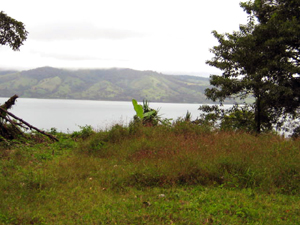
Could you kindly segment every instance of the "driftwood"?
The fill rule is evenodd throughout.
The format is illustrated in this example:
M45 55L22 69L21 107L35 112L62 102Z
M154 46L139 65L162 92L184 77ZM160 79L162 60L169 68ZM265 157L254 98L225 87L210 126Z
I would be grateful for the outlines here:
M15 135L20 135L25 136L24 134L19 127L26 129L34 130L48 137L52 140L58 141L58 139L52 135L45 132L33 126L27 122L16 116L10 112L6 111L9 109L14 105L16 100L19 97L16 95L14 95L7 101L2 105L0 107L0 141L3 140L6 142L8 141L5 139L14 139ZM15 120L19 121L18 123L10 119L10 117L14 118ZM7 126L7 122L9 122L9 127Z

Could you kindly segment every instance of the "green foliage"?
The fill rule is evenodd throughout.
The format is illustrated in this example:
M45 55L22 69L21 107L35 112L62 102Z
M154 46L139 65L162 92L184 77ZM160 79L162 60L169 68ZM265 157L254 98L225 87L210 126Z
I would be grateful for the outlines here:
M257 0L253 2L243 3L241 5L249 15L249 20L248 24L240 26L240 30L236 31L231 34L227 33L223 35L213 31L213 35L217 38L219 45L212 48L211 51L215 56L206 63L222 70L223 74L220 76L215 75L211 76L211 85L216 87L206 89L206 96L214 101L219 100L222 104L227 97L244 99L249 96L253 96L255 100L252 106L254 110L255 131L260 133L266 126L271 129L272 125L278 128L282 127L281 118L290 115L297 116L297 110L299 106L300 89L299 80L300 69L299 68L299 41L298 41L300 22L297 16L291 16L299 14L299 3L284 0L268 1L263 1ZM253 22L257 19L258 23Z
M255 132L255 118L254 109L249 105L240 106L236 103L234 106L228 109L222 108L216 105L205 105L198 107L202 112L199 117L195 122L202 125L207 125L212 127L216 129L232 131L238 131ZM265 132L270 130L269 124L262 124L263 130Z
M253 132L255 129L255 116L253 112L243 109L238 109L236 110L235 110L228 115L225 115L224 118L221 123L221 129L228 130L242 130L250 132Z
M144 125L149 126L154 126L159 124L160 118L158 114L158 110L155 110L149 107L149 102L147 100L143 100L143 110L144 114L143 119L142 121Z
M195 136L196 135L206 135L211 133L213 129L214 128L210 125L204 123L200 125L199 126L199 121L191 123L191 122L183 120L182 118L175 120L174 122L170 128L176 135L184 135L186 138Z
M191 122L192 115L188 110L185 116L184 121Z
M13 50L19 50L20 47L27 38L28 33L25 29L25 27L23 23L16 20L8 16L2 11L0 11L0 34L1 32L0 39L0 44L2 45L6 45L10 46Z
M80 143L80 148L79 146L80 151L85 152L91 154L99 155L103 156L104 155L106 156L108 150L107 148L108 144L117 144L123 141L124 140L134 136L135 134L131 132L129 128L122 125L117 124L113 126L112 126L110 130L108 131L102 131L89 136L89 138L85 141ZM111 152L111 154L116 154L113 152Z
M91 125L88 125L84 126L79 126L80 130L81 131L74 131L71 135L72 138L76 140L77 139L84 139L82 140L86 139L95 133L95 132L92 127Z
M113 126L108 133L106 139L108 141L111 143L119 143L123 141L124 139L128 138L129 134L129 130L128 128L117 124Z
M160 123L164 125L171 125L170 120L173 120L171 119L162 119L158 114L158 110L155 110L149 107L149 104L147 100L143 100L143 105L139 105L135 99L132 99L132 104L133 102L134 109L136 112L136 116L134 116L134 122L137 123L141 122L144 126L155 126L159 124Z
M136 115L141 119L143 119L144 115L144 113L143 106L137 103L138 102L134 99L132 99L132 103L134 107L135 113L136 111Z

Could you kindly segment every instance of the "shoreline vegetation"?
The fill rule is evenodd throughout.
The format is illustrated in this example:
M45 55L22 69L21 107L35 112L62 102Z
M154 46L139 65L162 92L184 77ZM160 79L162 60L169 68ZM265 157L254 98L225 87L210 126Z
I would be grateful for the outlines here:
M204 125L200 126L180 118L171 124L151 126L143 124L137 118L127 126L117 124L106 130L94 131L91 126L81 127L80 131L69 134L57 132L55 127L48 132L60 140L54 143L39 133L32 133L30 139L15 140L9 145L2 142L0 148L0 223L5 224L300 224L300 164L300 139L286 139L276 134L268 133L257 135L244 132L214 130Z

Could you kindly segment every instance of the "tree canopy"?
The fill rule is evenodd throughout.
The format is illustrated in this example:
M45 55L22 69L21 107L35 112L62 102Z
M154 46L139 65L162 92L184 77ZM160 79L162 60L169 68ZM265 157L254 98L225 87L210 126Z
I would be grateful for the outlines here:
M300 2L289 0L255 0L241 3L241 7L249 14L249 22L245 25L241 25L239 30L232 33L220 34L216 31L213 31L213 35L218 39L219 45L212 48L211 51L215 56L206 63L220 69L224 72L220 76L216 75L211 76L211 83L214 87L206 90L206 96L215 101L219 100L221 104L228 97L245 99L248 96L253 96L255 100L252 106L254 111L255 129L258 133L265 129L270 130L275 123L279 128L282 124L280 119L288 115L295 117L299 108L300 86L299 76L300 72L299 61L300 57L299 53L300 49Z
M3 12L1 10L0 15L0 44L3 45L7 45L13 49L14 50L19 50L20 47L27 38L28 32L27 32L23 23L16 20L8 16Z

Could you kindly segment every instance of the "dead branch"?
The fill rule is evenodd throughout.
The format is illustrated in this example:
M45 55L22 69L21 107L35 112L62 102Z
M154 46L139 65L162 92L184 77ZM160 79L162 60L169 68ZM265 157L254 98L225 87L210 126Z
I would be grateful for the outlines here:
M15 102L18 97L18 95L15 95L13 96L2 105L1 104L1 108L5 109L6 110L10 109L15 103Z
M23 136L24 136L23 132L19 129L15 123L14 123L7 115L5 119L10 122L10 124L14 127L17 132ZM7 112L6 112L7 114L9 113ZM1 106L0 108L1 110Z
M60 141L58 139L50 134L47 133L31 125L25 121L20 118L19 118L13 114L4 109L0 107L0 109L1 111L7 113L5 114L9 115L15 119L19 121L27 126L31 129L33 129L42 134L49 137L51 139L56 141Z

